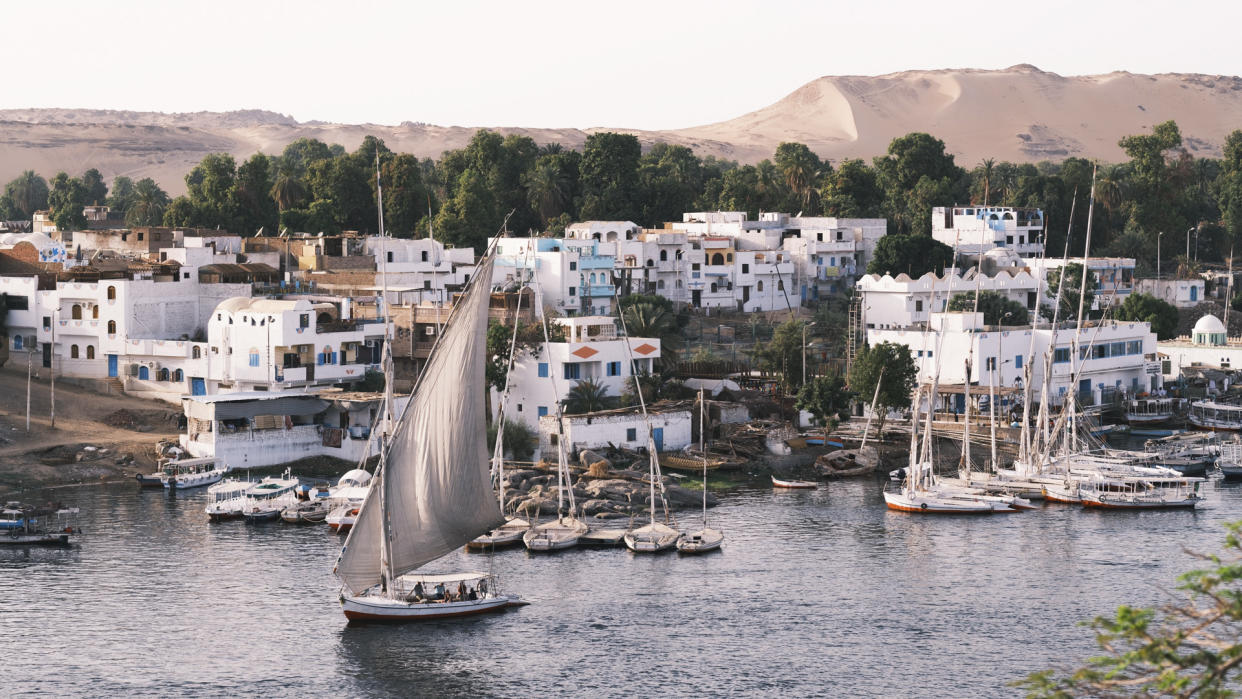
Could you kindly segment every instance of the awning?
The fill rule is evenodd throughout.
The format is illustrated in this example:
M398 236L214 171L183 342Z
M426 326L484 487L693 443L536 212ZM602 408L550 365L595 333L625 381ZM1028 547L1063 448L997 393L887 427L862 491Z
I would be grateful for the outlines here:
M300 416L317 414L326 410L329 406L328 402L320 399L303 396L290 396L264 400L219 401L208 403L191 400L187 401L186 413L188 417L205 420L221 420L250 418L260 415L283 415Z

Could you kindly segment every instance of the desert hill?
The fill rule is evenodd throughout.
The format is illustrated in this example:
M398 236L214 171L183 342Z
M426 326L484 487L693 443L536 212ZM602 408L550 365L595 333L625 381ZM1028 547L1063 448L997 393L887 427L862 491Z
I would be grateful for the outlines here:
M1122 72L1089 76L1060 76L1025 64L1002 70L955 70L909 71L880 76L828 76L809 82L776 103L725 122L668 131L628 131L647 145L661 141L691 146L697 153L752 163L770 156L780 141L802 141L826 159L868 158L884 152L892 138L914 131L926 131L944 140L961 165L970 167L984 158L1025 162L1080 156L1115 162L1125 158L1116 141L1169 119L1177 120L1189 151L1198 156L1218 156L1226 133L1242 127L1242 78L1193 74L1140 75ZM467 143L478 127L440 126L411 122L394 125L299 122L288 116L261 110L172 114L82 109L0 109L0 182L27 168L49 177L61 168L73 174L95 166L109 179L118 174L154 178L174 195L184 190L183 175L207 153L225 151L244 158L255 152L277 153L290 141L307 136L354 149L366 134L376 134L394 150L431 158ZM588 134L596 130L501 127L492 130L529 136L540 143L556 142L579 148Z

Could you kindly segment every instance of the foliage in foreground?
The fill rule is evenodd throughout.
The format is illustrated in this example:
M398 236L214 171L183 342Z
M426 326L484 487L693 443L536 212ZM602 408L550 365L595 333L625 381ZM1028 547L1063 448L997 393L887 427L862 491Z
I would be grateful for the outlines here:
M1103 654L1089 659L1084 666L1069 670L1047 670L1034 673L1015 684L1033 697L1111 696L1161 695L1216 698L1237 696L1237 671L1242 659L1242 521L1229 523L1222 553L1211 555L1194 554L1207 566L1181 575L1179 588L1186 597L1158 608L1119 607L1112 617L1098 617L1090 623Z

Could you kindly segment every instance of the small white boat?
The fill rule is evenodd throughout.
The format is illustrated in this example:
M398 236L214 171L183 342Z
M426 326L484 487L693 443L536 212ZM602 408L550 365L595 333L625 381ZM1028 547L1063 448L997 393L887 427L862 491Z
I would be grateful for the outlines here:
M535 552L545 552L568 549L577 545L581 536L589 532L589 525L573 516L565 516L550 522L528 529L522 534L521 539L528 550Z
M210 521L215 522L231 519L240 518L245 500L245 493L256 484L252 481L235 478L228 478L208 487L208 503L205 509Z
M689 554L705 553L712 551L719 550L724 538L724 534L716 529L704 528L697 531L683 534L676 544L677 549L680 553Z
M1186 411L1188 400L1181 398L1159 397L1147 397L1128 400L1125 405L1125 421L1131 425L1156 425L1172 421Z
M211 457L174 460L166 462L160 473L161 484L167 490L181 490L207 486L217 483L223 479L228 470L218 458Z
M1235 405L1206 401L1191 402L1188 419L1191 424L1202 429L1233 431L1242 431L1242 405Z
M1111 509L1155 509L1194 508L1204 498L1200 493L1201 478L1179 478L1160 480L1135 477L1111 477L1091 478L1079 484L1079 493L1083 507Z
M323 523L331 508L331 503L323 498L300 501L285 507L280 513L281 520L288 523L300 524L305 523L317 524Z
M797 489L818 489L819 483L815 481L796 480L792 480L779 479L773 476L771 478L774 488Z
M1242 441L1235 439L1220 444L1220 452L1216 464L1225 480L1229 481L1242 479Z
M474 539L466 545L466 549L472 551L487 551L523 543L523 535L532 528L530 522L522 518L514 517L507 519L504 524Z
M676 530L660 522L654 522L631 530L626 533L623 540L627 548L638 553L654 553L666 551L673 549L682 535Z
M286 470L280 477L267 477L255 484L245 493L241 513L247 522L254 523L277 519L284 508L298 502L294 490L299 484L297 477L292 477L290 471Z

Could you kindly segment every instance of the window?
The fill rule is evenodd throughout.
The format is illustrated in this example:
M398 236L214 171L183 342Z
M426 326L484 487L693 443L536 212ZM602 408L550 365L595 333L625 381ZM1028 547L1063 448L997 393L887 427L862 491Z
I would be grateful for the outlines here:
M764 286L762 281L758 281L757 284L756 288L758 292L762 292L763 290L763 286Z
M20 334L13 337L13 349L18 350L23 349L23 338Z
M113 320L109 320L107 324L107 333L111 335L116 334L116 322Z
M79 348L77 344L72 344L70 351L70 356L73 360L79 358Z
M93 306L92 309L92 319L98 319L99 317L99 307L97 306Z
M931 358L932 356L933 358L934 353L932 350L928 350L927 353L927 357Z
M1127 341L1126 353L1132 355L1142 354L1142 340Z
M24 296L10 295L6 295L5 300L5 306L10 310L29 310L29 302L28 297Z
M636 428L627 428L626 433L626 441L633 442L637 440L637 432Z
M1115 342L1110 345L1109 356L1116 357L1126 355L1126 342Z
M923 300L915 300L915 312L923 312Z
M568 295L572 297L576 296L576 287L569 287L568 290Z
M542 417L548 415L549 410L547 406L537 406L537 416Z
M71 318L74 320L82 320L82 307L78 304L74 304L71 308Z
M785 287L784 286L783 280L778 280L778 290L779 290L783 291Z
M667 261L668 257L668 255L667 250L661 250L659 254L659 257L660 261Z
M563 365L563 378L567 380L578 380L580 377L580 365L577 363L567 363Z
M249 366L254 367L260 366L260 355L257 349L251 349L249 356Z
M173 371L172 380L178 382L184 382L184 374L181 369L177 369Z
M144 239L144 232L138 232L137 235L137 240L139 241L143 241Z
M432 286L431 281L429 280L424 280L423 285L423 289L426 290L431 290Z
M309 325L309 314L300 314L299 323L299 327L303 328L307 328Z
M44 316L42 324L44 330L50 330L51 326L51 320L50 316Z
M162 368L157 371L157 380L160 381L165 382L169 381L170 375L169 369Z
M95 359L95 349L93 345L87 345L86 348L86 359Z
M618 360L613 362L608 362L607 367L607 376L621 376L621 364Z
M749 264L744 262L741 266L742 273L744 274L748 274L749 272Z
M116 300L116 286L109 286L107 289L106 296L108 300Z
M1067 346L1066 348L1055 348L1053 362L1056 363L1066 363L1070 361L1070 350Z
M516 403L516 412L522 412L523 408L522 404L518 403L517 405Z
M188 272L184 272L183 275L183 279L184 279L188 280L190 277L190 273Z
M572 271L576 271L577 269L577 262L575 261L570 261L569 264L569 270Z
M192 359L200 359L202 354L201 348L195 345L192 349Z
M549 367L548 363L544 362L540 362L538 365L538 377L543 378L547 378L549 375Z
M985 363L985 370L990 371L994 371L996 368L996 357L987 357Z
M1097 345L1092 348L1092 359L1101 359L1109 357L1109 345Z
M1023 355L1015 355L1014 362L1015 368L1019 369L1023 368Z

